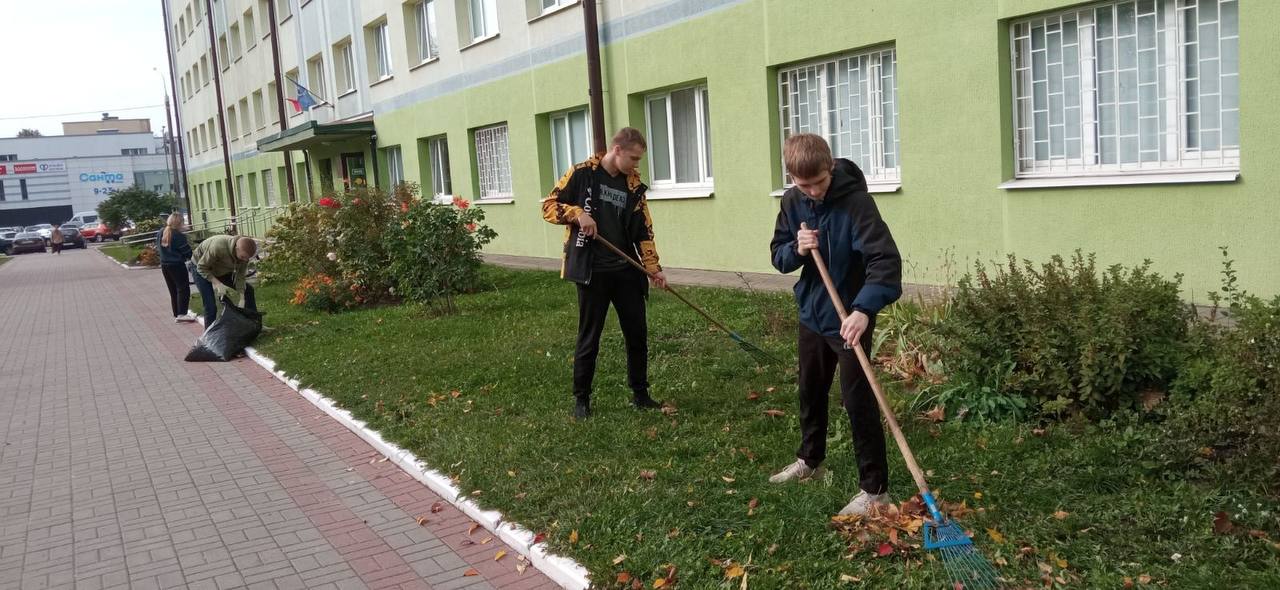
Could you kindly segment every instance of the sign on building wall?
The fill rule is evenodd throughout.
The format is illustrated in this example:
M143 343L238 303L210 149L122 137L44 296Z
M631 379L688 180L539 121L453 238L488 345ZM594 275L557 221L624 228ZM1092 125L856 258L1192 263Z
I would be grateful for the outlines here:
M16 175L50 173L66 173L66 166L64 161L46 161L44 162L17 162L0 165L0 175Z

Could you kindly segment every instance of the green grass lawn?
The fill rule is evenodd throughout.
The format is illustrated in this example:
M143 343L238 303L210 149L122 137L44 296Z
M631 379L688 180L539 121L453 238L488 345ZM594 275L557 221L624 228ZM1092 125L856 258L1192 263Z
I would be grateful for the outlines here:
M571 420L570 377L576 327L575 289L551 273L485 268L485 291L461 299L461 313L442 318L426 307L403 305L328 315L289 306L287 285L265 285L257 296L271 331L257 343L263 353L441 471L448 472L478 502L545 536L554 549L586 565L598 587L616 587L615 575L625 571L648 587L673 564L680 588L738 588L742 579L725 579L724 559L745 565L751 588L854 588L841 575L856 577L867 587L950 588L942 566L919 551L879 558L866 551L850 554L849 543L830 527L829 518L858 490L849 430L836 401L832 405L827 482L779 487L766 482L768 474L792 461L798 443L794 375L794 307L789 295L685 288L694 301L787 363L763 368L672 297L654 292L649 307L652 394L678 408L674 415L630 409L621 336L615 324L606 329L595 386L594 417L582 423ZM942 497L977 510L962 521L1004 576L1040 588L1042 567L1068 587L1121 588L1125 576L1170 588L1280 588L1280 513L1274 491L1224 472L1196 484L1149 468L1150 452L1132 436L1136 426L1065 424L1034 432L1031 424L928 424L913 416L900 416L919 460ZM915 492L911 479L891 442L892 494L901 501ZM1225 510L1242 530L1262 530L1270 539L1213 534L1213 514ZM782 418L764 415L766 409L783 410ZM904 407L905 393L890 384Z
M100 247L101 251L117 261L126 264L132 264L137 261L138 256L144 248L143 246L133 246L121 243L116 243Z
M0 255L0 266L2 266L6 263L11 261L12 257L8 255Z

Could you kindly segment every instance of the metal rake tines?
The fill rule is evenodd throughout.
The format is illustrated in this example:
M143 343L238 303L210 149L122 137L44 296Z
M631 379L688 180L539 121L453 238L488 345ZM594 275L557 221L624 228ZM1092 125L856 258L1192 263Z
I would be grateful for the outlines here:
M1000 579L994 568L976 548L964 530L952 521L947 520L939 525L927 523L925 527L925 548L929 550L937 550L946 569L957 590L994 590L1000 587Z
M753 356L758 363L763 364L769 364L778 362L776 358L757 346L747 341L735 332L731 332L730 337L737 343L739 347Z

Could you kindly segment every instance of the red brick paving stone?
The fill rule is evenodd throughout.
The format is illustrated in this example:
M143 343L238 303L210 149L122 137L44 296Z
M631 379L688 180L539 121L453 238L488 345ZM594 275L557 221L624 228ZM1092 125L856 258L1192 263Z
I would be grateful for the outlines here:
M190 364L180 361L198 330L171 322L161 276L153 271L125 272L90 250L22 257L1 268L0 322L11 341L25 342L22 348L0 346L0 512L0 588L26 588L75 581L84 586L175 586L179 580L195 587L238 586L267 579L279 587L363 587L430 588L384 540L428 539L406 547L412 559L460 563L457 554L410 523L411 538L395 523L412 517L398 506L427 502L432 496L409 491L415 483L388 463L346 472L351 462L367 461L373 453L367 445L262 370L243 361L229 364ZM452 587L493 588L484 576L462 580L462 569L442 571L430 578ZM342 547L371 559L358 574L328 539L351 531ZM555 585L532 569L523 581L544 589ZM385 488L396 498L371 503L381 514L364 507ZM292 563L305 564L311 555L321 560L299 572Z
M205 365L179 362L210 396L222 401L223 413L235 416L237 430L255 438L251 442L276 479L342 555L380 555L372 564L366 561L350 561L363 580L376 580L378 587L393 579L401 586L428 587L424 582L400 578L413 573L401 556L342 504L341 500L310 469L298 470L300 459L264 420L268 416L278 424L285 411L292 418L290 426L299 427L325 451L323 455L336 458L352 469L343 476L362 479L400 510L404 519L426 514L428 521L424 528L483 574L475 582L502 580L504 587L512 583L514 574L521 588L556 588L560 587L531 566L522 574L515 572L517 552L496 538L479 549L466 544L466 532L474 522L390 461L376 461L382 458L372 447L249 359L241 359L227 364ZM167 300L158 273L140 273L134 282L112 281L121 293L132 297L138 315L155 310L167 310ZM198 328L168 324L160 313L148 323L152 331L179 359L198 333ZM237 405L237 390L254 399L269 398L270 407L252 409L241 399ZM493 555L501 549L509 554L499 564L492 561ZM480 527L473 536L476 542L492 535ZM430 514L430 506L441 501L446 508L438 514ZM401 550L413 551L413 544Z

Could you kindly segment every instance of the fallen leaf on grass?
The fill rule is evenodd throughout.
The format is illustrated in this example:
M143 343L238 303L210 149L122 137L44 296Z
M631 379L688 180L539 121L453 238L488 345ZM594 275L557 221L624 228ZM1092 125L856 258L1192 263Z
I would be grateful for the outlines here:
M1213 529L1216 534L1224 535L1228 534L1233 530L1234 526L1227 513L1223 511L1220 511L1214 514Z
M786 415L785 411L776 409L768 409L763 411L763 414L773 417L781 417Z
M749 401L754 401L759 399L760 398L760 394L754 391L753 391L748 394L746 399Z
M989 536L995 543L1002 544L1005 542L1005 538L1003 534L999 533L996 529L992 528L986 528L986 531Z
M839 580L845 583L857 583L861 582L861 578L847 574L841 574Z
M1263 531L1254 529L1256 530L1250 530L1248 534L1251 537L1259 539L1263 539L1267 538L1267 534Z
M753 497L748 504L748 516L753 516L755 508L757 508L759 504L759 500Z
M1138 578L1138 583L1145 585L1150 584L1152 580L1151 576L1147 574L1141 574Z
M471 568L465 571L463 575L467 577L478 576L479 574L478 569L477 571L475 568Z
M1130 577L1127 576L1123 578L1123 588L1128 589L1134 588L1134 580Z
M570 544L576 544L579 539L579 532L575 529L573 529L569 537Z
M546 532L540 532L534 535L533 543L536 544L540 543L545 540L546 536Z
M454 390L450 392L450 396L455 399L460 397L462 394L459 390Z
M625 560L627 556L625 554L621 554L617 556L612 560L613 565L617 565L621 563Z
M1059 510L1055 512L1054 511L1053 515L1056 519L1060 520L1064 520L1071 514L1063 510Z
M664 415L669 416L675 415L679 411L676 407L669 405L664 404L661 409L661 411Z
M778 548L778 547L777 543L773 544L766 550L768 554L773 555L776 551Z
M724 570L725 577L731 579L740 577L744 575L745 571L743 567L737 564L733 564L728 568Z
M945 419L945 407L938 405L922 414L922 418L930 422L937 423L943 422Z
M656 470L641 470L638 476L642 479L650 481L654 480L656 476Z
M627 572L624 571L617 574L615 579L617 583L622 584L626 584L632 580L632 576Z
M733 483L736 481L734 478L727 476L721 476L721 479L727 483Z
M656 578L652 586L654 589L663 588L667 586L667 580L664 578Z
M892 554L894 550L893 546L889 543L885 542L880 544L877 549L876 552L877 557L886 557Z
M1034 436L1041 437L1045 436L1047 430L1043 428L1035 428L1031 431Z

